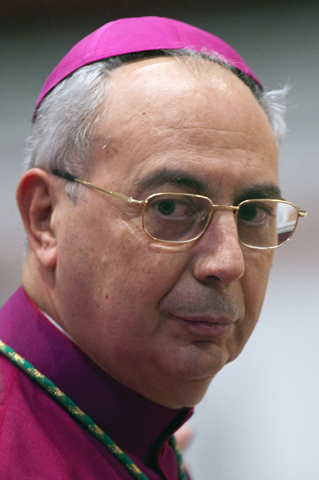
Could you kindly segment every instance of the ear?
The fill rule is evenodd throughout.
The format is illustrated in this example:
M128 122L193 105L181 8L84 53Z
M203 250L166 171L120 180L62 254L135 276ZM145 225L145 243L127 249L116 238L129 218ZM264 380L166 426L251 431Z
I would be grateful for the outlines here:
M53 268L56 266L57 248L56 236L52 224L52 216L55 204L56 192L56 185L52 176L47 172L37 168L33 168L26 172L20 180L17 190L17 201L20 212L27 234L30 247L42 265L49 268Z

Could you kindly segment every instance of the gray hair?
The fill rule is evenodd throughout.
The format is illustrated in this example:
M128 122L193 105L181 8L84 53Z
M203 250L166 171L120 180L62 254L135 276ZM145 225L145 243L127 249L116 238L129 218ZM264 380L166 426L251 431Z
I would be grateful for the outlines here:
M81 68L59 83L44 99L40 105L33 122L27 143L25 164L27 168L39 167L49 171L58 170L71 172L79 177L85 178L88 173L90 152L94 142L94 127L99 120L103 103L107 97L108 79L114 69L133 61L159 56L171 56L176 58L189 57L189 63L193 69L195 63L190 60L195 60L199 68L207 62L202 62L202 58L211 60L225 67L239 77L252 91L270 121L276 138L279 143L285 131L285 122L284 118L285 108L284 100L287 92L287 88L268 92L264 90L250 77L230 65L217 55L200 53L189 50L162 50L151 52L145 52L123 55L92 63Z

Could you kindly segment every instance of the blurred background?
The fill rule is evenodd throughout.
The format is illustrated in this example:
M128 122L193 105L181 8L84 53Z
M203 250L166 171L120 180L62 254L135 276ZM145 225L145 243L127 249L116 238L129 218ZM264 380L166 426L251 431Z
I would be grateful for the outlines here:
M319 31L319 3L305 0L301 2L279 0L273 1L235 0L203 1L163 0L158 3L151 0L32 0L1 0L0 7L0 231L0 306L19 286L23 252L24 236L15 202L15 189L22 172L23 150L35 101L48 74L73 44L102 24L120 17L151 15L170 16L210 31L230 43L245 59L268 89L280 88L287 84L291 86L287 118L289 129L281 148L280 161L281 188L285 197L308 211L307 219L302 219L292 242L277 251L264 307L258 326L240 358L228 366L216 377L205 398L198 406L191 422L196 432L195 439L184 456L195 480L319 480L319 210L318 206L319 162L319 93L318 89Z

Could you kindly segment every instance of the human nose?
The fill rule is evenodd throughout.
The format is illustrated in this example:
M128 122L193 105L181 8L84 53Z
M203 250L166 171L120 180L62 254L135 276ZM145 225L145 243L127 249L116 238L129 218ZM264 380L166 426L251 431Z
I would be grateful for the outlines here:
M193 261L192 265L193 271L193 275L200 281L206 282L213 279L218 280L225 285L232 283L242 277L245 269L245 265L242 247L239 242L236 222L233 211L216 211L206 231L193 247Z

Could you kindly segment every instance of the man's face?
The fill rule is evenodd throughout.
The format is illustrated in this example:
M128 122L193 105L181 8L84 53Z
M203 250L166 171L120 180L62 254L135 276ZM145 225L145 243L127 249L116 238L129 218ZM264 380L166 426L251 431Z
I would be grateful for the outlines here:
M84 186L77 204L67 202L56 223L58 240L56 278L56 320L67 329L78 345L98 364L116 379L155 402L174 408L194 405L201 399L213 377L226 364L238 356L255 326L261 309L272 260L272 252L248 249L238 243L236 226L233 211L217 210L206 232L199 240L187 245L169 245L152 240L141 229L141 208ZM272 185L277 186L277 147L269 122L250 91L239 79L221 67L207 62L206 72L194 73L173 59L162 58L136 62L115 70L108 91L108 102L97 126L97 139L89 181L100 187L140 199L157 192L182 192L206 194L217 204L233 205Z

